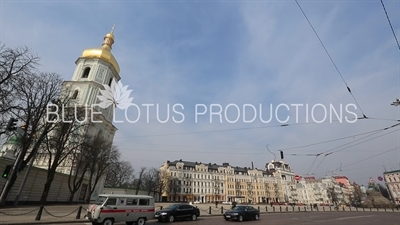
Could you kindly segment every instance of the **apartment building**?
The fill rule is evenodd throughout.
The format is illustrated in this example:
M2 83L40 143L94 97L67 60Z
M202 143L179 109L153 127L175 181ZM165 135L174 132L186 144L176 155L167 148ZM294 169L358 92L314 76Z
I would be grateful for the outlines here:
M220 165L213 163L192 162L179 160L165 162L160 168L163 182L165 183L163 194L163 201L198 201L203 203L233 201L240 203L260 203L283 202L284 200L282 176L281 167L272 166L261 169L246 167L233 166L228 163L224 163ZM289 169L289 165L285 164Z
M400 205L400 170L394 170L392 171L384 172L384 179L389 190L390 195L392 199L396 205Z
M308 177L301 177L299 181L287 182L287 187L289 190L289 192L285 193L285 200L290 203L303 204L309 205L312 204L322 205L326 204L330 205L333 204L332 199L333 201L332 195L335 195L334 199L339 203L344 203L344 197L343 192L341 187L334 179L330 177L319 179L312 178ZM332 187L333 194L328 192Z
M343 201L346 203L350 203L353 198L354 188L349 179L345 176L334 176L333 178L335 179L336 183L338 183L340 186L342 190L343 194Z

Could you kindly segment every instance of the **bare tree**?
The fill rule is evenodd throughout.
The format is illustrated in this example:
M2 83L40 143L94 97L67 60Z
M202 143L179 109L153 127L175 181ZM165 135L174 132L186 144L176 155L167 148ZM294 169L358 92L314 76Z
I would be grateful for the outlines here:
M212 192L213 197L213 201L217 202L219 200L220 190L220 183L218 179L216 178L218 177L214 177L214 179L212 181L212 188L213 194Z
M266 203L270 203L272 202L271 195L270 187L269 183L264 183L264 188L267 199L266 200L265 199Z
M130 162L124 161L118 161L118 162L111 164L107 169L106 175L105 186L112 187L122 187L128 185L132 180L134 174L134 170Z
M90 164L90 161L88 156L87 145L83 144L79 147L80 151L75 151L70 154L70 160L72 161L72 165L73 165L70 171L68 179L68 186L70 193L69 204L73 201L74 196L81 186L86 175Z
M157 180L156 189L155 189L158 194L158 197L161 201L163 193L167 193L168 194L169 192L168 187L169 189L170 174L165 170L160 170L158 174L157 175L158 177L154 179Z
M63 111L62 115L63 119L56 122L52 131L48 133L45 137L44 144L42 145L41 154L47 161L48 170L47 171L47 178L42 195L40 201L41 205L45 203L53 181L58 167L67 159L67 164L71 165L73 162L71 159L71 154L78 151L84 139L80 138L82 133L85 129L85 123L82 123L86 117L85 109L75 108L68 108ZM81 118L74 118L79 115ZM76 112L76 110L80 111L82 112ZM73 168L67 168L71 170Z
M178 178L170 177L168 181L168 190L169 194L173 196L173 201L176 201L178 193L180 193L181 189L181 183L179 179Z
M17 92L14 88L15 85L19 85L19 78L25 75L30 74L35 71L35 67L37 66L39 61L39 57L31 53L30 49L26 47L22 47L12 48L7 47L3 44L0 44L0 126L3 126L9 116L9 111L13 109L17 105L15 100L18 99ZM0 130L0 135L6 131Z
M31 53L30 49L27 47L10 48L5 46L6 45L2 44L0 46L0 87L7 81L11 79L15 76L27 74L31 72L38 64L40 58L36 55Z
M90 202L91 196L95 190L96 186L102 177L104 177L109 166L110 166L114 163L118 162L119 157L120 153L117 147L112 145L111 143L107 143L102 137L97 136L89 143L88 147L90 148L89 155L91 162L88 169L89 184L88 185L89 189L89 193L85 201Z
M13 116L24 123L25 127L25 133L20 137L21 143L20 142L19 156L17 160L17 169L11 172L9 181L4 188L4 194L0 200L0 206L4 205L8 194L14 184L21 166L26 165L35 155L49 131L53 128L53 125L44 122L47 112L47 106L54 99L56 99L60 96L62 84L62 80L59 75L52 73L44 73L36 74L32 73L17 77L18 81L13 86L15 96L18 101L16 101L16 105L11 112Z
M141 168L138 174L138 178L136 180L136 190L135 194L137 195L138 194L140 189L141 189L143 181L143 178L145 174L147 168L145 167L141 167Z
M159 175L160 171L158 169L154 168L151 168L144 174L143 179L142 186L144 190L147 190L147 195L148 195L152 194L150 193L153 192L155 196L157 188L159 181Z
M328 187L327 190L328 199L329 197L330 199L334 205L338 205L339 201L338 196L336 192L334 187Z
M359 185L354 182L353 181L352 187L353 185L353 195L351 200L352 204L352 205L357 207L361 206L361 204L364 198L364 194L362 193L361 188Z

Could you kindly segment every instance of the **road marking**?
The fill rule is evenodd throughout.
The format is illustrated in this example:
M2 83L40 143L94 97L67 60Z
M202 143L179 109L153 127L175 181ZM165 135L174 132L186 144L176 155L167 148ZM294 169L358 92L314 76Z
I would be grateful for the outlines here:
M316 217L322 217L320 216L308 216L292 218L292 219L297 220L306 220L301 222L303 225L308 224L322 223L327 222L336 221L352 219L363 218L369 217L373 217L376 215L366 215L364 216L357 216L343 217L332 219L324 220L326 219L319 219Z
M350 219L361 218L368 217L372 217L375 215L368 215L364 216L357 216L347 217L343 217L335 219L333 220L343 220Z
M364 216L360 216L344 217L334 219L324 220L313 221L316 222L326 222L338 220L343 220L352 219L361 218L368 217L372 217L375 215L368 215Z

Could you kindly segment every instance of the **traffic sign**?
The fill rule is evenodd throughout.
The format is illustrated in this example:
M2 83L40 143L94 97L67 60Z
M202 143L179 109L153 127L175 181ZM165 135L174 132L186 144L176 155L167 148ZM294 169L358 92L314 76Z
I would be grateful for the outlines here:
M298 180L296 181L300 180L300 176L299 175L295 175L295 180Z

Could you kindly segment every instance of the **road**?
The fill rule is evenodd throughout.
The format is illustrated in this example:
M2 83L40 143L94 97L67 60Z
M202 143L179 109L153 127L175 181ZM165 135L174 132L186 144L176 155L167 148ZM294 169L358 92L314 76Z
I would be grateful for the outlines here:
M346 225L350 224L355 225L374 225L378 224L391 225L400 225L400 213L382 212L310 212L306 213L294 213L262 214L259 221L245 221L244 224L259 225L264 225L268 224L279 225L289 225L287 224L296 225ZM212 217L201 217L196 221L178 221L171 224L171 225L208 225L212 224L225 225L232 225L233 222L224 220L222 216L214 216ZM154 225L169 224L165 222L162 223L152 220L145 223L148 225ZM76 225L91 225L91 223L72 223ZM114 225L123 225L126 223L117 223Z

